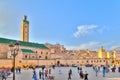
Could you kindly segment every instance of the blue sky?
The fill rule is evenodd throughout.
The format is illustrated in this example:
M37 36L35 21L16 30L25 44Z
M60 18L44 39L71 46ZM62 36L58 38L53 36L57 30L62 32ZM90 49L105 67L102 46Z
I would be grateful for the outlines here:
M19 40L20 22L21 21L23 16L26 15L28 16L28 19L30 23L30 34L29 39L30 37L30 42L44 43L48 42L54 44L59 43L63 45L68 49L97 49L101 46L104 46L106 50L110 50L120 46L120 36L119 38L120 32L120 4L120 0L35 0L0 0L0 37L2 37Z

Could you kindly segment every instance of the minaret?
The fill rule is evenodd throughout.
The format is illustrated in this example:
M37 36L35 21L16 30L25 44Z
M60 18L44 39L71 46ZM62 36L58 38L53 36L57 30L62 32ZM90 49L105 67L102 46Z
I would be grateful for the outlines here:
M23 16L23 20L21 21L20 28L20 40L23 41L29 42L29 21L27 21L27 16Z
M109 59L110 57L110 52L107 52L106 54L106 58Z
M103 47L102 45L98 51L98 58L103 58L103 52L105 52L104 48Z

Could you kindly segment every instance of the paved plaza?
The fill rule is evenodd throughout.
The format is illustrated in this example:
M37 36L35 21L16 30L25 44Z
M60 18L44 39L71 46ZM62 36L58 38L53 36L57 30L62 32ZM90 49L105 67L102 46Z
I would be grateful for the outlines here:
M83 80L81 79L80 79L77 69L77 67L56 67L55 69L51 69L52 72L50 73L55 76L55 80L68 80L68 73L69 69L72 69L73 74L72 75L72 80ZM115 78L120 78L120 73L118 73L117 69L115 73L112 72L106 73L106 77L102 77L102 73L100 72L96 78L95 73L92 68L91 66L91 68L89 67L85 68L87 67L83 67L83 71L87 71L88 72L88 76L89 80L120 80L120 79L112 79ZM33 70L31 69L27 70L22 70L22 73L20 74L16 74L16 80L34 80L32 78ZM8 80L12 80L12 74L6 79ZM37 69L36 68L37 74L39 70L40 70L42 69ZM59 68L62 72L60 75L59 72Z

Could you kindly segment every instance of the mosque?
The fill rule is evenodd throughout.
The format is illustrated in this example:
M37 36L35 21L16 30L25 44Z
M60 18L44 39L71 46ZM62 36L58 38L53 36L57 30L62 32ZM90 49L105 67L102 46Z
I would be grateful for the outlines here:
M20 40L16 40L3 38L0 38L0 67L12 67L13 63L13 56L11 51L10 50L10 44L12 43L19 42L19 50L15 60L15 65L18 66L23 67L21 66L38 65L49 65L61 63L62 64L70 64L74 63L78 65L87 64L96 64L94 65L101 64L115 63L115 61L118 65L120 62L120 52L112 51L105 51L105 50L102 45L98 51L84 50L66 50L66 48L58 43L54 45L49 43L41 44L39 43L29 42L29 21L27 20L27 16L24 16L21 22L20 27Z

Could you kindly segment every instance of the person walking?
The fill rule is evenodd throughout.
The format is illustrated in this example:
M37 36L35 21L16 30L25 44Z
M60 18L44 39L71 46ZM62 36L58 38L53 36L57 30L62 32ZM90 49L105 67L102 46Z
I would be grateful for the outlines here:
M85 71L84 78L84 80L88 80L88 75L87 71Z
M79 65L77 68L79 74L80 67L79 69Z
M42 80L44 80L44 70L43 72L42 70L41 75Z
M17 66L16 68L16 74L18 74L18 70L19 70Z
M118 68L118 72L120 73L120 65Z
M51 68L49 68L49 76L51 73Z
M21 72L21 67L18 67L18 70L20 74Z
M93 66L93 70L95 71L95 66Z
M48 79L48 69L46 69L45 72L45 79Z
M83 71L81 69L79 74L81 79L85 78L84 77Z
M2 80L6 80L7 78L6 79L7 74L4 69L1 74L2 74Z
M40 69L39 74L39 79L41 79L41 73L42 73Z
M100 65L98 65L98 72L100 72Z
M112 72L115 72L116 68L115 64L112 69Z
M102 70L103 76L104 77L105 77L106 69L104 66Z
M62 74L62 71L60 67L58 73L61 74Z
M72 70L70 69L68 73L68 80L71 80Z
M36 73L33 73L33 77L32 75L33 80L37 80L37 76Z
M11 70L12 74L14 72L14 68L12 66Z
M98 70L96 66L95 68L96 76L98 76Z

